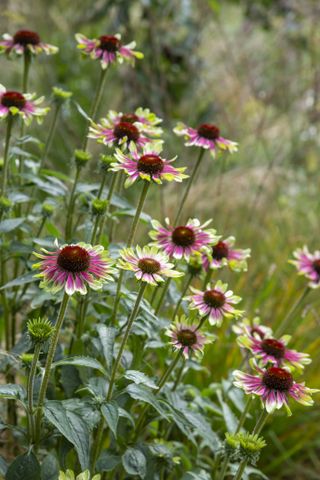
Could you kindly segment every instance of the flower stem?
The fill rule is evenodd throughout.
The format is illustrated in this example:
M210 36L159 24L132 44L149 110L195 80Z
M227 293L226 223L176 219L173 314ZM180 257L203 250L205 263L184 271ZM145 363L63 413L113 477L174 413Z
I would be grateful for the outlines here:
M180 219L183 208L189 194L189 192L200 165L202 159L205 152L205 149L201 148L200 151L199 156L188 181L186 188L179 206L177 214L174 222L174 226L177 224Z
M44 166L47 159L48 154L51 148L52 143L56 129L58 117L62 103L57 103L53 114L49 131L46 141L44 150L39 166L39 171L40 173Z
M28 87L29 73L31 62L31 56L29 52L30 51L25 50L24 55L23 73L22 84L22 93L27 93Z
M115 188L117 181L117 175L113 174L109 188L108 194L107 197L107 206L106 211L101 220L97 241L99 244L101 236L103 233L105 222L109 214L111 206L111 202ZM102 193L101 187L98 194L98 198L100 198L99 195L101 189L101 194L102 194Z
M204 291L207 287L207 286L210 282L212 277L213 271L211 268L208 268L208 271L206 273L203 284L203 289Z
M164 286L160 297L156 307L155 310L154 314L157 316L158 315L160 311L164 300L168 290L171 282L171 278L168 278L166 281Z
M67 217L65 233L65 238L68 243L71 239L72 234L73 214L75 203L75 193L80 174L80 167L77 166L76 171L75 178L73 184L72 190L70 196L69 204L67 213Z
M6 132L5 145L3 159L3 169L2 173L1 192L1 196L5 195L8 178L9 160L9 149L11 134L13 121L13 117L10 113L7 118L7 125Z
M29 417L28 428L28 436L31 445L34 441L35 436L34 423L34 414L33 401L34 383L36 374L37 366L41 349L41 343L37 343L35 346L33 358L28 378L27 385L28 410Z
M185 295L193 279L193 275L191 274L190 274L184 286L180 297L177 303L172 317L172 321L174 321L175 318L178 313L180 306Z
M147 194L150 184L148 181L145 181L144 184L139 201L134 218L133 219L127 242L127 247L131 247L133 242L137 227L138 222L144 205ZM111 320L113 324L116 318L120 300L121 288L123 279L124 271L120 270L119 277L117 287L116 295L113 312Z
M117 356L112 369L108 390L106 399L108 403L111 400L116 376L122 357L124 349L126 345L133 323L136 317L139 310L140 304L147 284L144 282L142 282L132 311L129 317L127 325L124 336L121 343ZM96 462L100 453L102 446L104 423L104 419L102 416L100 422L95 438L95 442L92 457L92 470L94 473Z
M103 93L105 82L107 69L102 69L100 74L99 83L98 83L96 92L92 105L90 113L90 118L91 120L95 120L95 119ZM90 120L88 120L86 126L85 135L82 147L82 151L86 151L88 143L89 138L88 137L88 129L89 131Z
M301 295L293 305L276 330L275 334L275 338L281 336L286 329L288 325L290 322L292 316L310 291L310 287L308 286L307 286Z
M51 370L51 366L53 361L59 338L60 331L62 326L68 304L69 298L68 293L64 293L57 320L55 327L54 333L52 337L46 360L44 375L42 381L40 389L35 422L35 442L37 447L40 439L41 427L42 412L49 380Z

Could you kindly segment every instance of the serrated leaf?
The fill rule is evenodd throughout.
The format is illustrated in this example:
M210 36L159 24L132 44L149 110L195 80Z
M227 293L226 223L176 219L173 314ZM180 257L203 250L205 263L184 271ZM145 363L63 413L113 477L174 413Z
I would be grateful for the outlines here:
M114 434L115 438L117 437L117 428L119 417L119 411L118 406L116 402L112 401L101 405L101 412L106 422L113 434Z
M69 442L73 444L77 453L81 467L84 470L88 468L89 464L89 446L90 432L87 425L80 415L65 409L60 401L47 401L44 411L46 419L59 430L59 431Z
M122 457L122 463L125 470L128 474L133 475L137 475L143 479L146 474L146 467L147 465L146 458L140 450L132 448L128 448Z
M163 406L164 402L160 400L150 391L146 387L139 385L131 384L126 387L126 390L130 396L136 400L139 400L152 406L160 415L169 420L167 409Z
M114 345L116 333L116 329L112 327L108 327L102 324L97 324L96 329L97 327L98 334L102 345L104 357L108 368L111 369L113 361L113 355Z
M55 368L59 366L66 365L71 365L79 367L85 367L95 369L101 372L102 374L106 376L108 375L106 371L102 365L99 361L91 357L78 356L76 357L65 358L63 359L53 363L51 368Z
M21 400L25 399L26 395L24 388L20 385L14 384L8 384L4 385L0 385L0 398L15 399Z
M25 219L23 218L15 218L11 219L7 219L0 222L0 233L7 233L12 231L19 227L23 223Z
M40 465L35 455L32 452L20 455L11 463L7 471L6 475L5 480L41 480L41 476Z
M153 389L157 389L158 387L153 380L142 372L134 370L127 370L124 375L125 378L132 381L136 384L142 384L149 387Z

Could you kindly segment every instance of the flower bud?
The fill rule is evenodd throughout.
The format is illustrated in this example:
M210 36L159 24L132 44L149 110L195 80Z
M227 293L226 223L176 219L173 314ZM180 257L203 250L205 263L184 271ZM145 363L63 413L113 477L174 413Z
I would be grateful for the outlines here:
M42 206L42 212L43 216L48 218L52 216L53 213L55 208L52 204L46 203L45 202Z
M27 326L28 334L31 339L34 343L43 343L47 341L52 335L55 329L55 328L47 318L43 318L39 317L40 318L35 318L28 321Z
M57 87L54 86L52 89L53 98L56 103L61 104L70 99L73 94L72 92L64 90L64 89Z
M0 197L0 213L3 213L9 211L12 207L13 204L11 200L5 197Z
M98 199L93 200L92 203L92 214L95 215L103 215L106 211L107 206L108 202L107 200L103 200L96 198Z
M34 356L34 354L26 353L22 353L20 357L21 361L24 365L24 366L28 366L32 363Z
M200 274L202 270L202 260L201 253L197 252L194 252L190 257L188 264L188 271L190 274L195 276L196 275Z
M263 438L256 435L251 434L247 432L238 434L239 442L239 456L240 460L246 460L250 464L255 465L259 459L261 449L265 447L266 443Z
M107 172L111 164L111 163L115 161L114 157L110 155L106 155L102 154L100 156L100 167L102 171Z
M89 153L82 150L75 150L74 154L75 156L75 162L77 166L77 167L81 168L85 166L90 159L92 158L92 155Z

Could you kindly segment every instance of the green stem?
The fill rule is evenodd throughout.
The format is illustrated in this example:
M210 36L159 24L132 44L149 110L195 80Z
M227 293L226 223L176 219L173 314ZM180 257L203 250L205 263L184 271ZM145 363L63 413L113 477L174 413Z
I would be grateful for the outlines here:
M58 117L62 103L57 103L53 114L49 131L46 141L44 151L42 156L41 159L39 167L39 171L40 173L44 166L47 159L48 154L51 148L52 143L56 129Z
M191 273L185 284L180 297L177 303L172 317L172 321L174 321L176 316L178 313L180 306L185 295L193 279L193 275Z
M90 119L92 120L94 121L97 113L102 96L104 88L106 77L106 75L107 69L102 69L101 72L94 100L93 101L90 113ZM90 120L88 120L86 125L85 136L82 147L82 151L86 151L88 143L88 133L90 122Z
M39 357L41 349L41 344L39 343L35 345L33 358L28 378L27 387L28 411L29 416L28 431L28 436L31 445L34 441L35 436L34 423L34 413L33 400L34 384Z
M24 53L24 61L23 70L22 89L22 93L27 93L28 89L29 72L31 63L31 55L27 49Z
M171 282L171 278L168 278L166 281L164 286L160 297L154 313L156 316L158 315L160 311L164 300L168 290Z
M13 117L10 113L7 118L7 125L6 132L5 145L3 159L2 181L1 184L1 196L5 196L8 178L9 160L9 154L8 156L12 127L13 121Z
M66 293L64 293L57 320L55 327L54 333L52 337L46 360L44 375L42 381L40 389L35 422L35 437L36 445L38 445L40 439L41 427L42 412L49 380L51 371L51 366L53 361L59 338L60 331L62 326L66 311L68 305L69 297Z
M117 181L117 175L114 173L111 180L107 197L107 208L105 213L102 218L100 225L99 233L98 236L97 241L99 244L101 236L103 233L105 222L109 214L111 206L111 202L115 188ZM102 194L103 187L102 189L100 188ZM98 193L98 198L100 198L99 195Z
M307 286L301 295L293 305L276 330L275 334L275 338L281 336L286 329L288 325L290 322L292 316L295 312L299 306L308 294L310 292L310 288L311 287Z
M145 201L150 184L148 181L145 181L144 184L136 211L135 215L133 219L127 242L127 247L131 247L133 242L139 220ZM114 323L116 318L119 304L120 300L121 289L123 278L124 272L125 271L121 270L118 281L116 295L113 312L111 322Z
M205 149L201 148L200 151L199 156L191 174L191 176L189 177L187 185L181 201L178 210L174 223L174 225L176 225L180 219L183 208L188 196L193 182L199 168L202 159L205 152Z
M244 424L248 413L252 403L254 397L250 396L247 401L244 409L240 417L235 433L239 433Z
M67 217L65 233L65 238L68 243L71 239L72 233L73 214L75 203L75 193L81 170L79 166L77 166L76 171L75 178L73 184L72 190L70 196L69 204L67 213Z
M207 286L210 282L212 277L213 271L211 268L208 268L208 271L206 273L203 284L203 289L204 291L207 287Z

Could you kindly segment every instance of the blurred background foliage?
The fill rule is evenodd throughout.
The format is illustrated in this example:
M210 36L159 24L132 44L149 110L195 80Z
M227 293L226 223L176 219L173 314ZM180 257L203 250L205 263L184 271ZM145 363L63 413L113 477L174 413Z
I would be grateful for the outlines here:
M312 249L319 248L319 201L320 43L320 4L318 0L220 0L80 0L1 0L1 31L12 33L21 28L37 30L44 41L60 46L57 56L38 58L32 69L30 90L49 98L52 86L57 85L74 92L73 102L64 110L51 153L51 164L67 173L72 170L72 152L79 146L85 123L76 107L76 102L87 112L99 77L100 63L81 58L73 35L79 31L92 38L105 34L122 33L125 44L136 39L138 50L144 51L145 59L138 62L135 69L125 66L110 69L100 115L110 110L130 111L140 105L148 107L164 119L166 153L170 156L177 154L179 165L193 165L198 151L183 146L183 141L173 135L172 128L178 119L194 127L206 121L218 124L224 136L240 143L239 152L231 157L218 157L215 162L207 155L186 207L187 212L204 220L213 217L213 224L222 235L234 234L240 247L251 247L252 253L248 274L238 275L225 272L221 275L244 300L243 307L250 316L259 314L264 323L276 325L303 289L305 283L287 263L293 249L306 243ZM277 414L264 433L269 446L263 452L260 467L272 479L320 479L320 417L319 404L312 409L295 407L293 417L287 419L284 413ZM307 369L305 380L309 386L319 387L319 305L319 293L315 290L301 313L293 321L288 333L294 334L293 347L311 353L314 363ZM228 369L238 368L241 358L229 326L224 326L221 340L208 349L204 358L205 371L190 371L187 379L201 389L220 379ZM171 216L181 189L164 185L150 196L145 210L153 217ZM1 62L1 82L9 89L19 88L22 64L2 57ZM33 132L44 141L49 122L48 118L43 127L33 127ZM103 148L91 142L90 147L96 161ZM135 203L136 187L132 187L125 195ZM98 173L88 169L83 177L90 178ZM141 243L146 243L146 236L141 234ZM123 238L124 226L119 232L119 238Z

